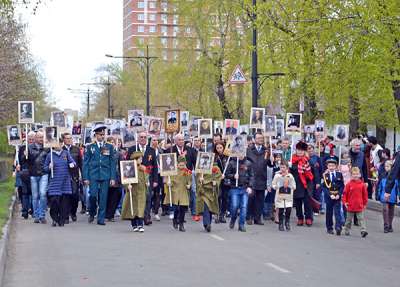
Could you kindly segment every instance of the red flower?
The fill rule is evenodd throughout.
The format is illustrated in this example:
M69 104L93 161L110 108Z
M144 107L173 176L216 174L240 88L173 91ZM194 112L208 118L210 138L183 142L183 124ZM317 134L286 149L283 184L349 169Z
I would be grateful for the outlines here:
M212 169L212 173L215 174L217 174L219 172L219 168L217 167L213 167Z

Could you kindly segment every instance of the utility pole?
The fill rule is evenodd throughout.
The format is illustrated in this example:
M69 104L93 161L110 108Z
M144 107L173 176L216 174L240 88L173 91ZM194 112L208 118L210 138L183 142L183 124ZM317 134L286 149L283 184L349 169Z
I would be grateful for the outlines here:
M86 103L87 107L86 108L86 113L88 119L90 115L90 98L92 94L93 90L90 90L89 87L86 91L86 89L74 89L68 88L67 90L71 92L72 93L85 94L86 96Z
M158 57L153 56L149 56L149 47L147 44L146 49L146 55L144 56L115 56L107 54L105 55L106 57L124 59L133 60L137 59L141 61L138 63L144 63L146 67L146 115L149 116L150 114L150 66L153 60L157 59Z
M89 118L90 114L90 90L88 87L87 92L87 118Z
M252 20L253 29L252 34L252 73L251 77L252 81L252 107L257 107L258 105L258 64L257 43L257 39L256 18L257 18L256 11L256 0L253 0L252 3L253 7Z
M107 82L101 83L102 82L96 83L83 83L80 85L84 85L91 86L89 85L96 86L107 86L107 96L108 108L107 115L108 113L108 118L112 118L112 114L111 97L111 86L114 84L110 82L110 78L108 75Z

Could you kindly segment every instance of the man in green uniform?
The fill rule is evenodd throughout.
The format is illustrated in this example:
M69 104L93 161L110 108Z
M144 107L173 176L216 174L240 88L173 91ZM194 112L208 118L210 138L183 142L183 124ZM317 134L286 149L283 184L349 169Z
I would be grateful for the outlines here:
M97 225L105 225L105 214L107 202L107 198L109 186L115 185L116 175L116 163L113 146L104 141L106 127L103 125L97 125L93 130L95 133L95 142L87 146L84 154L83 175L84 184L89 186L89 223L92 223L97 212ZM97 204L98 206L98 214L97 211Z

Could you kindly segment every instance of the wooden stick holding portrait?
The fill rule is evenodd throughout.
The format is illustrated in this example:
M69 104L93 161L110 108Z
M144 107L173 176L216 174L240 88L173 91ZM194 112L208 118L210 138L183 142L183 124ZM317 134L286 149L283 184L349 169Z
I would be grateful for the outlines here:
M131 214L132 218L134 216L133 211L133 204L132 189L132 184L129 184L128 187L130 199L130 206Z

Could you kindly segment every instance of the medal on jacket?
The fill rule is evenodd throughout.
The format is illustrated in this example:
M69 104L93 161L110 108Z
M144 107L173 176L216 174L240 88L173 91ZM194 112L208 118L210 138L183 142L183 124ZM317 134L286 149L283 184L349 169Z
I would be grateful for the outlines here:
M91 151L93 155L95 152L95 150L92 144Z
M105 156L109 156L110 154L110 150L106 147L102 147L101 152L102 155Z

